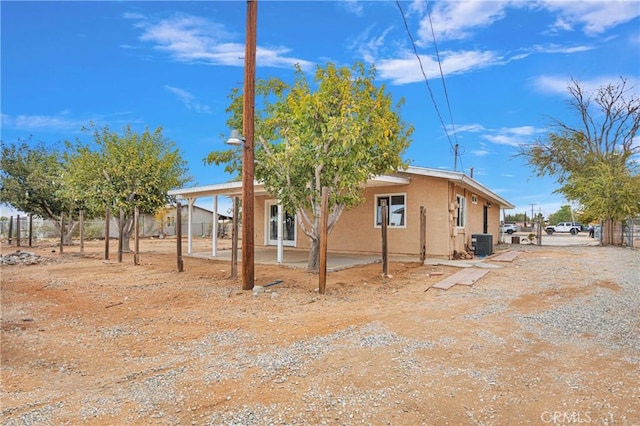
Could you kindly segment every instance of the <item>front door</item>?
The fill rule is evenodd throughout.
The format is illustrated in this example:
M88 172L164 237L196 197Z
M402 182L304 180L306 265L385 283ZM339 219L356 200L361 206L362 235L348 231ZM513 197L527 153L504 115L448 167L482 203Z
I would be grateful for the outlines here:
M285 211L282 216L283 246L295 246L296 238L295 214L294 216ZM278 235L278 205L276 204L269 203L267 209L269 213L268 218L268 228L267 232L268 238L268 245L277 245Z

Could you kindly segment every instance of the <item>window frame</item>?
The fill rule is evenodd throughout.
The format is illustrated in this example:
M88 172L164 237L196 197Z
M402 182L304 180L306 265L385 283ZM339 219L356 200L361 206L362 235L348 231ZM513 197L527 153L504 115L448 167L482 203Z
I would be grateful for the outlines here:
M457 210L456 224L456 228L465 228L466 226L467 205L465 196L460 194L456 194L456 201L458 205Z
M387 204L389 208L389 213L387 218L388 222L387 227L395 229L402 229L407 227L407 192L397 193L375 194L374 201L374 213L373 217L374 221L374 228L382 228L382 223L378 221L378 214L382 211L378 209L379 205L379 200L382 198L386 198L388 203ZM395 225L391 223L391 203L392 197L403 197L403 203L404 211L403 216L402 225Z

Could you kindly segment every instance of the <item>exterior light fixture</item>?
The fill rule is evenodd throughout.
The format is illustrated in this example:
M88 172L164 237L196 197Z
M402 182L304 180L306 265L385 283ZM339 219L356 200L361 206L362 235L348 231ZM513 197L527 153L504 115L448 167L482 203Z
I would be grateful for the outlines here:
M244 137L240 135L239 131L236 129L232 129L229 137L227 141L226 142L228 145L239 146L243 145L245 141Z

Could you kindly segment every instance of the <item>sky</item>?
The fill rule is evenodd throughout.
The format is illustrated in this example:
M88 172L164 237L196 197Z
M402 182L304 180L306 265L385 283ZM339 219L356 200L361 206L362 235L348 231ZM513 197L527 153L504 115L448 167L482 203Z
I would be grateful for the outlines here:
M405 99L400 111L403 120L415 127L411 145L403 157L414 166L466 172L517 207L509 213L540 212L547 216L568 202L553 192L560 186L550 177L540 178L517 154L517 147L544 138L551 118L577 125L579 118L568 106L568 83L574 78L589 92L604 84L618 84L623 76L629 85L640 84L640 1L370 1L258 1L256 78L276 77L291 83L296 63L311 77L315 68L330 63L348 67L359 61L377 68L376 84L384 86L395 102ZM176 143L187 163L193 186L228 182L233 178L220 167L205 165L203 159L210 151L226 149L226 111L230 90L243 87L247 2L239 1L163 1L63 2L1 1L1 140L6 143L28 138L53 146L66 140L90 141L90 136L80 130L91 122L117 130L128 124L140 131L163 126L165 136ZM226 213L231 203L220 199L219 212ZM195 203L209 209L212 201L202 199ZM459 157L454 161L454 146L458 144Z

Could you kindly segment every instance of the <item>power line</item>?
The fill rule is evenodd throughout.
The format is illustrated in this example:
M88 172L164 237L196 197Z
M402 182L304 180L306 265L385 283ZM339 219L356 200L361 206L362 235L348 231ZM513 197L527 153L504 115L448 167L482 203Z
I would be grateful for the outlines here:
M458 152L459 146L455 132L448 94L445 82L438 50L435 38L435 34L433 28L429 6L427 8L432 35L435 48L445 95L454 134L456 140L455 147L452 141L435 99L429 83L419 54L413 37L409 28L407 20L403 10L400 4L399 0L396 0L396 4L402 16L405 28L412 45L414 53L419 63L421 71L431 98L433 104L442 126L450 146L454 154L454 172L457 166ZM460 157L460 161L462 165L462 160Z

